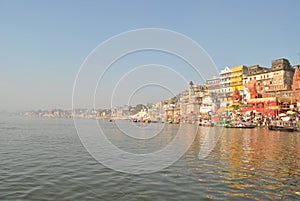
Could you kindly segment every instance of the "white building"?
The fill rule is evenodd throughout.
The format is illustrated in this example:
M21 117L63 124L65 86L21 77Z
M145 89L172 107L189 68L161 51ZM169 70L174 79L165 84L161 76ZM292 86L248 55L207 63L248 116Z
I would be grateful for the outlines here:
M229 67L225 67L224 69L220 71L220 95L219 95L221 99L220 106L221 107L226 107L226 105L230 102L232 94L231 87L230 88L231 74L231 69Z

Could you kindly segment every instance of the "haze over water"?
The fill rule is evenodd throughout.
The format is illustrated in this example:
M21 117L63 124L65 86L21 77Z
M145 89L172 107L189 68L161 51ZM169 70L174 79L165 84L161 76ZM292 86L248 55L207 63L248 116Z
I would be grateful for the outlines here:
M245 199L252 200L296 200L300 198L300 136L298 132L288 133L271 131L259 128L251 129L218 129L222 133L216 146L206 159L199 161L198 156L202 140L207 128L201 127L192 145L183 157L169 167L155 173L148 174L134 175L117 172L105 167L94 160L88 153L81 144L71 119L44 119L14 116L2 116L0 120L0 200L7 200L142 200L212 200L216 199L237 200ZM109 131L109 137L118 147L125 148L129 151L136 152L137 146L127 146L131 143L120 134L115 124L110 122L100 121L100 125L105 126ZM154 150L162 146L176 135L176 125L165 125L164 129L154 142L152 147ZM81 120L80 123L88 125L93 124L93 120ZM187 125L185 128L188 134L191 125ZM129 121L123 121L122 125L130 125ZM139 149L144 148L140 144Z

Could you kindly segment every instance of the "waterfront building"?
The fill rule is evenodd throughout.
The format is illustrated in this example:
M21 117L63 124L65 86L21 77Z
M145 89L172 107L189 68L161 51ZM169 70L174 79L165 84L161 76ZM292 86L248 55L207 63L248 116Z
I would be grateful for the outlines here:
M263 67L256 65L248 67L248 74L246 79L244 79L244 84L248 89L248 84L255 85L258 95L264 97L292 97L292 89L294 72L295 67L296 66L292 67L287 59L281 58L282 59L273 60L271 68Z
M168 102L166 101L159 101L159 102L155 104L156 110L155 108L156 112L156 116L152 115L152 117L154 120L165 121L166 121L167 117L166 111L165 109L169 107L165 105L168 105Z
M192 113L194 114L198 114L200 109L200 107L202 100L202 95L205 89L205 87L200 85L193 84L193 82L190 82L189 85L189 89L182 92L179 97L179 103L180 111L181 115L185 116Z
M271 97L267 98L260 98L252 99L248 100L247 107L246 111L250 111L259 112L266 116L277 116L280 114L285 113L285 115L288 111L292 111L296 110L297 104L296 100L292 98L282 97Z
M165 122L172 122L174 121L174 117L175 111L174 112L175 104L167 104L169 105L165 105L164 109L165 109L166 114L165 118L166 116Z
M207 93L203 95L203 98L202 103L200 109L200 111L199 109L201 115L206 115L210 113L208 112L215 112L214 107L215 106L213 102L213 100L210 94Z
M273 60L272 62L272 66L270 70L270 76L272 77L272 81L271 79L270 82L268 89L266 91L266 95L269 97L291 97L292 95L291 91L292 89L292 84L294 72L294 70L287 59L281 58L282 59Z
M180 112L181 116L185 116L187 113L187 104L188 104L190 99L189 98L189 91L190 90L186 89L185 90L181 92L178 96L178 100L179 98L178 102L180 110Z
M220 104L222 97L220 97L220 81L221 81L220 77L213 76L215 77L206 80L205 85L206 86L208 95L211 97L212 101L212 103L218 107L220 107Z
M205 85L207 87L208 93L213 94L219 93L220 91L220 77L213 76L215 77L211 78L210 78L206 80Z
M262 95L266 93L266 90L267 92L269 88L272 83L273 74L271 73L270 72L270 68L264 67L262 67L258 65L256 65L248 67L248 72L247 79L244 80L244 85L246 86L250 83L255 83L257 93ZM255 82L252 81L254 80Z
M179 102L182 103L188 103L189 101L189 91L190 90L186 89L185 90L181 92L178 96L179 98Z
M159 102L155 104L149 104L147 105L148 115L149 116L151 121L159 121L163 120L163 114L164 112L162 106L162 101Z
M232 93L237 87L237 89L242 96L244 95L244 86L243 79L247 77L248 69L246 66L243 65L239 66L231 68L230 85Z
M293 77L292 93L293 98L297 99L298 103L300 100L300 74L299 65L295 66L293 66L293 67L295 71Z
M232 98L232 93L230 85L231 73L231 69L229 67L225 67L224 69L220 71L220 91L219 95L220 101L220 107L225 107L229 105L230 104L231 96Z
M243 89L243 78L246 77L247 73L247 67L243 65L239 66L231 68L230 85L232 93L237 87L238 91L242 91Z

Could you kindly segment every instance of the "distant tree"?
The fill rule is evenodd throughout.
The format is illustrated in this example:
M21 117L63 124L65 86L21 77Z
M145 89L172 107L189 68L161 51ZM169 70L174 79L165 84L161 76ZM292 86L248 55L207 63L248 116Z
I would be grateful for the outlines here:
M142 104L140 104L136 105L136 106L131 108L130 111L130 113L131 115L136 114L142 110L143 109L148 108L146 106Z
M153 104L154 103L147 103L146 107L147 105L147 108L152 108Z

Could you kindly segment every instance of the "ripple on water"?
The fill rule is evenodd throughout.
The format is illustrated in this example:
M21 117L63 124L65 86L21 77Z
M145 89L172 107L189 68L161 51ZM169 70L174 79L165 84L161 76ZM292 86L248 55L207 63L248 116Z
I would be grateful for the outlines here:
M198 155L205 131L201 131L186 154L178 161L171 166L156 173L139 175L131 175L113 171L96 162L86 151L81 144L76 133L72 120L30 119L17 119L12 122L8 119L5 124L0 124L0 200L114 200L248 200L299 200L300 194L299 188L300 172L300 133L288 133L272 132L261 129L259 131L224 129L216 146L207 158L199 160ZM159 143L171 140L176 133L172 133L169 124L168 136L164 139L164 134L158 136L161 140L152 141ZM114 133L117 128L112 124L108 124L110 132ZM109 136L117 141L120 134ZM162 146L160 144L152 145L151 149ZM133 152L143 147L132 147ZM120 144L125 147L130 151L128 144ZM81 121L86 125L91 121ZM15 129L4 129L6 127Z

